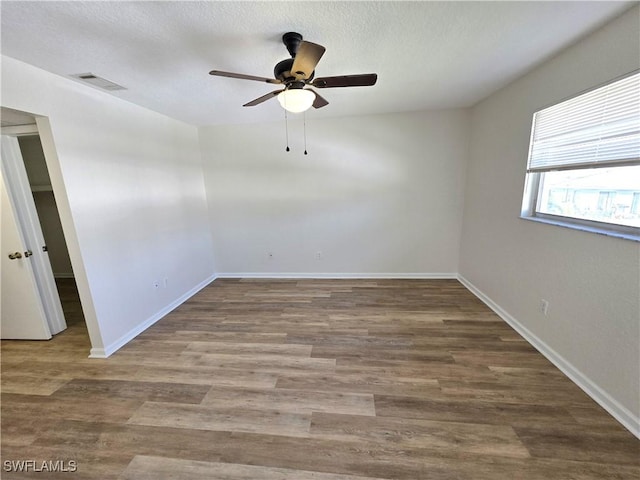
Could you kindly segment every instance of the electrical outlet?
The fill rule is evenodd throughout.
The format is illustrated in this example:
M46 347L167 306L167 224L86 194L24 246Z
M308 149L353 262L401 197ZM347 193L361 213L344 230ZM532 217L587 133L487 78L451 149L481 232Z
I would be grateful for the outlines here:
M317 260L322 260L323 256L322 252L321 251L317 251L315 255Z
M272 252L268 252L267 255L267 256L269 260L273 260L274 256Z
M547 300L543 299L540 302L540 311L544 316L548 316L549 303Z

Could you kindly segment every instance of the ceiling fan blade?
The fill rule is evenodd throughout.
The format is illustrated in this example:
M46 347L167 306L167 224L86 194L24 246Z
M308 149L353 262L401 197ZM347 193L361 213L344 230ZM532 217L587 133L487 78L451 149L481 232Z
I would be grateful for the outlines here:
M300 43L291 68L291 74L295 76L298 79L306 79L310 78L315 68L326 49L322 46L311 42L303 41Z
M264 102L274 97L278 94L284 90L284 89L280 90L276 90L266 94L251 101L243 105L245 107L251 106L255 106Z
M371 86L376 84L378 74L372 73L370 74L348 75L317 78L311 83L314 87L321 88L350 87L359 86Z
M230 72L215 70L209 72L210 75L249 80L257 81L275 84L279 84L283 82L277 79L248 75Z
M321 108L329 104L329 102L312 89L310 88L306 88L309 90L313 92L315 96L315 99L312 105L315 109Z

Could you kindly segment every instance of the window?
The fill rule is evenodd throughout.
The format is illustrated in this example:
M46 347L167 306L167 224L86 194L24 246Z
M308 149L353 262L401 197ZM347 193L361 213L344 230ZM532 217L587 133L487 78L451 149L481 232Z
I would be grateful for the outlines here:
M534 113L522 211L522 218L634 239L640 241L640 72L627 76Z

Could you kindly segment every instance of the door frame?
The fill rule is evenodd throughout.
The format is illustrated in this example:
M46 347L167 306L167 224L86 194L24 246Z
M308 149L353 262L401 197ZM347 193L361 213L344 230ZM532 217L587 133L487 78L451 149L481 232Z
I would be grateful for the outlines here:
M40 222L25 169L24 163L17 136L40 136L36 124L23 126L19 129L2 129L2 137L10 137L2 143L2 171L8 193L12 201L16 218L24 239L26 248L32 251L31 262L38 292L51 334L55 335L67 328L57 288L48 256L43 254L43 250L45 243Z
M91 347L88 353L89 358L106 358L103 339L89 280L81 250L70 203L53 133L53 127L49 118L45 115L28 111L18 106L0 105L1 109L8 109L31 116L35 121L41 142L62 227L69 254L86 326L88 331ZM12 129L16 135L20 133L22 126L2 127Z

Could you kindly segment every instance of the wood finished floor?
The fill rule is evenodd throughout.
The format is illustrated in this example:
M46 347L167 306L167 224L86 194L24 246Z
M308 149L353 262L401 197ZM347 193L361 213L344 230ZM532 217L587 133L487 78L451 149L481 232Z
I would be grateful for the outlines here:
M108 359L88 359L89 342L83 322L71 320L69 329L48 342L2 341L2 460L77 461L76 473L2 473L2 478L79 479L370 480L374 479L571 480L640 479L640 442L455 280L217 280ZM80 314L73 297L64 309L69 316Z

